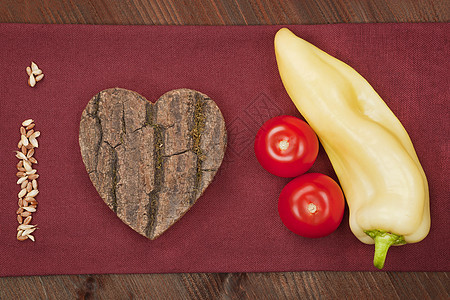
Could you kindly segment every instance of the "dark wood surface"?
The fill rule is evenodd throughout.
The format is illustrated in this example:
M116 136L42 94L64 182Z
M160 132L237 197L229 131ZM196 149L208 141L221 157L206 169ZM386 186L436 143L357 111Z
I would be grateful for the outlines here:
M450 281L448 272L287 272L283 273L224 273L192 274L141 274L119 275L67 275L0 278L0 299L226 299L416 299L450 299ZM42 1L0 0L0 22L19 23L101 24L196 25L242 25L352 23L383 22L449 22L449 0L360 0L327 1L323 0L276 0L199 0L195 1L159 0L48 0Z

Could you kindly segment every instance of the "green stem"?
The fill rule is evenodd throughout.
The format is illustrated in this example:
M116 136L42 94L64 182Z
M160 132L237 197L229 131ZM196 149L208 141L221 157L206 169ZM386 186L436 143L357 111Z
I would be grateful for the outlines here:
M387 253L390 246L395 245L401 245L406 243L403 236L401 236L381 230L373 230L364 232L372 238L373 238L375 243L374 266L381 270L384 266L385 261Z

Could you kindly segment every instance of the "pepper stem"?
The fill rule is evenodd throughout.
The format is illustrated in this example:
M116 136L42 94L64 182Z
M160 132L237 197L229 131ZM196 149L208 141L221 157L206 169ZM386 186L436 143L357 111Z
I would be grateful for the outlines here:
M391 245L400 245L406 243L403 236L401 236L381 230L372 230L370 231L365 231L365 233L374 239L375 244L374 265L376 267L379 269L383 269L388 249Z

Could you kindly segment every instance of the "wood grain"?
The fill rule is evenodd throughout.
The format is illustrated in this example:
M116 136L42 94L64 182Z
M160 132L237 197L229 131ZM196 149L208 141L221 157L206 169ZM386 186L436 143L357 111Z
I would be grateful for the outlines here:
M140 234L152 240L157 238L182 217L195 203L213 179L223 160L227 139L225 124L221 111L213 100L203 93L188 89L178 89L167 92L153 103L134 91L118 88L111 88L100 92L89 101L81 116L79 135L79 141L82 158L88 174L98 193L111 210L126 224Z
M9 277L0 279L0 299L21 299L23 295L27 295L26 299L174 299L315 299L319 298L332 299L448 299L450 291L450 281L447 273L367 272L291 272L287 273L226 273L162 274L95 275L73 275L18 277Z
M274 24L317 24L340 23L393 22L448 22L450 1L446 0L343 0L276 1L268 0L199 0L193 1L163 0L126 0L122 1L106 0L81 0L77 1L63 0L24 1L10 0L2 0L0 4L0 22L76 24L171 25L251 25Z
M447 272L287 272L286 273L170 274L90 275L67 275L0 278L0 299L29 299L297 299L301 298L316 299L320 298L331 299L450 299L450 280ZM3 0L0 4L0 22L29 23L87 24L186 25L240 25L295 24L363 23L374 22L448 22L450 18L450 0L338 0L334 1L318 0L303 1L289 0L282 1L260 0L199 0L195 1L159 0L118 0L45 0L41 1Z

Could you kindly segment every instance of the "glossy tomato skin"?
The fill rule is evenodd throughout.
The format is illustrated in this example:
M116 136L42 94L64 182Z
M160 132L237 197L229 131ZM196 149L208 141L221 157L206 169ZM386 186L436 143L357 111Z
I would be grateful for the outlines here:
M279 196L278 209L281 220L288 229L301 236L311 238L317 238L327 236L336 230L341 222L344 214L345 202L343 193L339 185L331 178L323 174L315 173L309 173L298 177L289 182L283 189Z
M319 148L318 138L310 126L305 122L293 116L283 115L271 119L264 123L258 132L255 139L254 148L257 159L264 169L276 176L285 177L295 177L301 175L311 168L317 157Z

